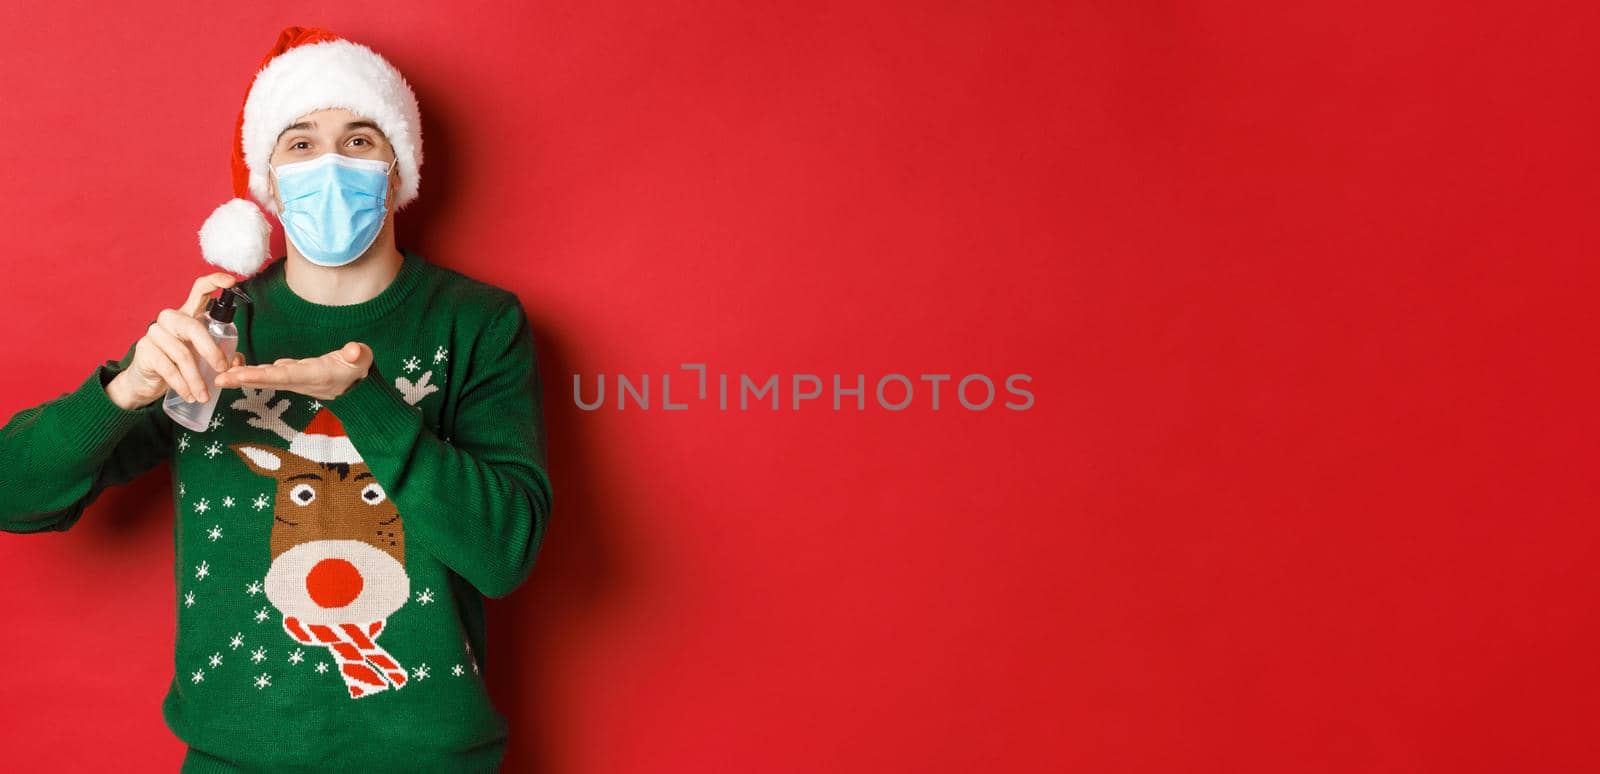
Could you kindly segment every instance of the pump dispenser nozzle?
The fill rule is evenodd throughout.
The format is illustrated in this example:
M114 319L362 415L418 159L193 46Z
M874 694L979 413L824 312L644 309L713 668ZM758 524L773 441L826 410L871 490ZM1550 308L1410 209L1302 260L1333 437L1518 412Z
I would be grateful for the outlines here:
M232 322L238 303L251 303L252 299L245 293L237 287L227 287L216 298L212 300L208 308L208 314L218 322L227 323Z

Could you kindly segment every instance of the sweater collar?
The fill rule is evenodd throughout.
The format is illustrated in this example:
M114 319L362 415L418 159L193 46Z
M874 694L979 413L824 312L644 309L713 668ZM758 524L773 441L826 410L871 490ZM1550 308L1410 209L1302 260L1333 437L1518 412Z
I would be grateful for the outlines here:
M417 286L422 273L423 258L409 249L399 248L403 258L399 271L389 285L375 297L363 302L345 305L327 305L311 302L297 295L286 281L285 270L287 255L275 261L264 275L265 294L271 305L297 324L324 327L348 326L378 320L401 304Z

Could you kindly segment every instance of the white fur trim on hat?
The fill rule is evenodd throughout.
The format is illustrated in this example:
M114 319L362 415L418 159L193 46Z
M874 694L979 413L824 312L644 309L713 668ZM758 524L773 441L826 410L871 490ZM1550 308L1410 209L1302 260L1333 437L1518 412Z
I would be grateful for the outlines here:
M255 203L239 198L233 198L215 209L205 221L199 232L199 239L204 260L239 275L253 275L269 258L272 227L261 210Z
M291 441L289 451L313 462L360 464L363 460L356 448L347 436L343 435L332 436L328 435L302 432Z
M281 131L303 115L323 109L341 108L373 120L382 130L396 153L400 185L395 200L397 210L417 197L423 158L420 113L415 95L403 76L383 57L364 45L341 39L296 46L273 58L256 76L245 102L241 132L242 151L249 170L249 190L265 210L278 212L268 187L268 163Z

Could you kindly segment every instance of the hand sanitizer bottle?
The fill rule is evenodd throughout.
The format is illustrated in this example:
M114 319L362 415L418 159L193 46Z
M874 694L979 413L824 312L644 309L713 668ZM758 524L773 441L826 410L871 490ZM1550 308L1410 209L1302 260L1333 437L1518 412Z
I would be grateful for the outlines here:
M215 384L216 371L206 357L197 357L197 366L208 393L208 400L203 402L187 402L171 387L163 403L163 409L177 423L198 433L209 430L209 424L220 396L220 391ZM233 321L238 303L251 303L249 296L235 287L228 287L212 300L203 319L208 332L222 351L225 361L231 362L237 347L238 333Z

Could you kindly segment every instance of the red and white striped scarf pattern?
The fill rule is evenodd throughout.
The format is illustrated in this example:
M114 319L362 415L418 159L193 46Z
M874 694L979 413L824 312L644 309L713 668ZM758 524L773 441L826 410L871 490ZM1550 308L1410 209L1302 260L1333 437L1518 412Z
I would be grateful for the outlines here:
M285 631L296 640L307 645L319 645L327 647L339 666L340 673L353 699L387 690L391 687L399 689L407 682L408 674L392 656L375 641L385 625L385 620L379 620L363 626L351 623L344 623L334 626L319 624L303 624L293 616L286 616L283 620Z

